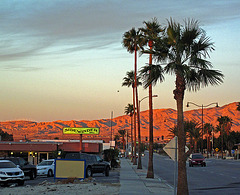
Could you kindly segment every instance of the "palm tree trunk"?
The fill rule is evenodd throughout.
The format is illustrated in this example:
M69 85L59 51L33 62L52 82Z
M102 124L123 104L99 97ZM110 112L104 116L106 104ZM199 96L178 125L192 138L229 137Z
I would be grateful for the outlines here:
M136 116L135 101L135 89L134 91L135 87L133 87L133 107L134 111L133 115L134 121L133 125L134 127L134 143L133 152L134 152L132 161L135 166L137 164L136 159Z
M133 115L129 115L131 116L131 163L133 160Z
M177 106L177 118L178 140L178 175L177 194L180 195L188 195L189 193L188 188L187 177L186 166L185 143L186 141L185 136L184 125L183 120L184 122L183 107L183 101L184 97L185 85L184 78L180 77L182 76L178 74L176 74L176 89L173 91L174 95L174 99L176 100Z
M153 161L153 116L152 99L152 86L150 83L149 88L149 156L148 167L147 178L154 178ZM152 64L152 54L150 54L149 57L149 66L153 65ZM149 41L150 52L152 49L152 41Z
M136 106L137 102L135 102L135 90L137 87L137 81L136 77L137 79L136 73L137 75L136 71L137 73L137 49L135 44L135 53L134 51L135 57L134 72L134 81L135 79L134 85L134 89L133 87L134 93L133 101L134 103L134 139L135 137L134 142L134 156L133 165L137 165L136 156Z
M140 148L141 144L141 139L140 124L140 112L139 114L140 109L139 108L138 95L137 86L136 89L136 97L137 113L138 129L138 164L137 169L142 169L141 154L141 146Z
M223 160L223 131L221 126L221 133L220 131L221 137L221 143L222 141L221 145L222 157Z

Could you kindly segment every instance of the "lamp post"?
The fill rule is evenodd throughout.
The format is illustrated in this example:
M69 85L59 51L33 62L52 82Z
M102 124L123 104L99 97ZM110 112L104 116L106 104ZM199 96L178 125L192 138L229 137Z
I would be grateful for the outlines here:
M215 103L211 103L207 105L202 105L204 104L200 105L196 104L192 102L187 102L187 107L191 107L188 105L192 104L198 107L201 107L202 109L202 138L201 149L203 154L203 136L204 132L203 128L204 130L203 125L204 122L203 117L203 108L209 107L210 106L214 104L217 106L215 107L219 107L217 102Z
M141 111L140 107L141 109L140 105L141 101L142 101L147 98L149 98L149 96L145 96L147 97L143 97L140 101L139 99L139 116L140 114L140 109ZM154 95L151 97L158 97L158 95ZM140 122L140 124L141 124L141 123Z

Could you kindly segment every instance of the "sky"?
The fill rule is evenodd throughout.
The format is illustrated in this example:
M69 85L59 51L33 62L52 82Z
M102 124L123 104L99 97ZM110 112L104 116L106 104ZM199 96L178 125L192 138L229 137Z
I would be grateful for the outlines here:
M225 76L224 83L219 86L204 88L196 92L185 92L184 104L190 101L200 105L207 105L214 102L218 102L220 106L240 101L240 75L240 43L239 39L240 27L240 0L184 0L180 1L174 0L165 1L161 0L69 0L0 0L0 120L0 121L23 120L28 120L40 122L45 121L94 120L111 118L111 112L115 117L124 115L124 110L128 103L132 103L132 89L121 86L127 71L133 70L134 58L122 45L122 38L124 33L133 27L137 28L144 27L143 22L156 17L161 25L166 25L171 16L176 21L182 23L185 18L192 18L198 20L200 25L215 44L215 51L209 54L214 69L220 70ZM166 76L164 82L156 85L153 89L153 93L159 97L154 98L154 109L172 108L176 110L176 103L173 98L175 76ZM147 64L149 56L143 55L138 58L138 69ZM148 96L148 90L139 87L139 99ZM149 109L147 98L141 102L141 111ZM188 109L199 109L191 105Z

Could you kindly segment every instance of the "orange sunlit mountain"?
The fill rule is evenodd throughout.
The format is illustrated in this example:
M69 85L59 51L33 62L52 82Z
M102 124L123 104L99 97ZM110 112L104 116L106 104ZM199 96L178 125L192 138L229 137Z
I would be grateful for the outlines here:
M89 121L85 120L79 121L71 120L73 121L62 121L44 122L22 121L14 121L0 122L0 128L5 131L13 135L15 140L20 140L25 138L30 139L52 139L56 138L63 139L79 139L79 135L63 135L62 131L64 127L100 127L100 135L92 137L87 135L83 135L83 139L100 138L111 138L111 119L102 119L98 120ZM220 107L216 108L216 107L204 109L204 123L210 123L215 126L218 124L217 119L220 116L227 116L231 118L233 122L232 130L236 131L240 131L240 111L236 110L237 106L237 102ZM173 127L176 123L176 110L170 109L154 109L154 136L155 138L163 136L165 137L169 135L169 129ZM129 130L130 134L131 121L130 116L125 115L114 118L112 121L112 125L113 137L119 130L124 129ZM141 137L148 137L148 111L142 111L141 114ZM195 120L201 122L202 117L201 113L203 113L201 109L192 110L184 112L185 120Z

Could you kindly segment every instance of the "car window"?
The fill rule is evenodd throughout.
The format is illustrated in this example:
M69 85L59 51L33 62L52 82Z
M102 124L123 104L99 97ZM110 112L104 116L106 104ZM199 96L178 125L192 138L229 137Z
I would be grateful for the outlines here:
M196 159L201 159L205 158L201 155L193 155L193 157L191 158Z
M16 168L16 165L14 163L10 162L0 162L0 168Z
M13 162L15 165L19 165L19 163L18 159L14 158L10 158L9 160Z
M24 159L20 158L19 157L19 162L20 166L24 166L26 162Z
M53 161L43 161L37 165L42 166L46 166L51 165L55 162Z
M102 159L98 156L96 156L97 161L101 161Z

